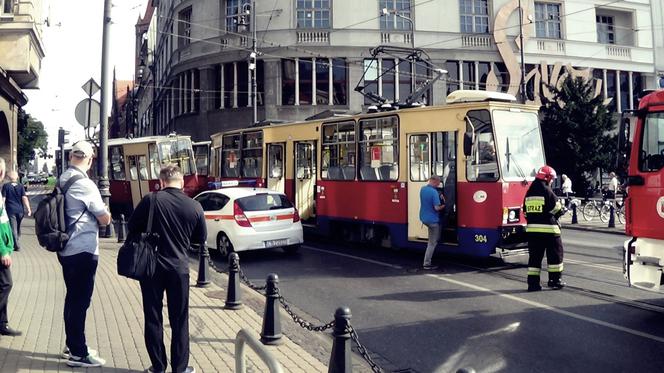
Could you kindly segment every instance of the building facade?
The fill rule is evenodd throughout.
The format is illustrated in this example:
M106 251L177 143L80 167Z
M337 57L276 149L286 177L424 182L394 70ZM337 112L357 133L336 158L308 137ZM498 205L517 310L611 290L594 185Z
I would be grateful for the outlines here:
M291 0L259 1L252 10L250 0L153 0L146 15L151 14L150 26L137 33L137 61L147 62L148 68L137 81L139 96L137 127L132 131L137 135L162 134L173 132L191 134L196 140L209 140L209 135L224 130L248 126L253 123L254 101L257 109L256 121L299 120L327 111L359 112L375 102L355 91L358 86L388 101L401 101L436 75L437 68L447 70L447 74L426 90L420 100L428 104L444 104L448 93L457 89L478 89L508 92L520 96L524 82L526 102L537 103L552 95L548 87L560 83L567 75L580 76L595 81L596 91L615 112L634 108L637 91L657 85L654 52L653 23L650 0L623 2L604 0L522 0L522 22L519 21L519 0ZM414 47L424 51L432 66L407 60L402 51ZM252 59L252 27L257 33L257 62ZM380 45L388 46L385 53L375 57L370 51ZM154 88L150 95L140 95L141 87ZM520 33L523 38L524 50L520 49ZM256 90L251 81L255 71Z
M6 160L10 169L16 169L18 141L17 128L18 111L28 100L22 89L36 89L39 85L39 77L44 51L41 34L42 18L42 2L38 0L0 0L0 156Z

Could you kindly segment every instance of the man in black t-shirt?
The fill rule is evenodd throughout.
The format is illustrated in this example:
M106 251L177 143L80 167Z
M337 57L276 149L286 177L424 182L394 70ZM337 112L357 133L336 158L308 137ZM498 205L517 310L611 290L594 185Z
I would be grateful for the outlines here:
M207 235L204 213L200 204L187 196L182 190L184 184L182 172L177 165L169 164L161 169L159 176L162 189L156 196L152 231L158 234L158 256L155 275L151 279L140 281L145 319L145 341L152 365L147 372L165 372L167 367L167 358L163 340L163 327L162 312L164 291L167 295L169 319L172 331L171 346L171 363L172 371L178 373L192 373L196 370L188 365L189 357L188 309L189 291L189 278L188 251L191 245L204 245ZM146 195L136 208L129 222L129 238L146 232L148 216L150 208L150 198Z
M18 174L14 171L8 171L7 176L10 181L2 186L1 194L5 199L5 203L12 230L14 242L14 251L20 251L20 245L19 241L22 221L26 210L29 217L32 214L31 207L23 185L18 182Z

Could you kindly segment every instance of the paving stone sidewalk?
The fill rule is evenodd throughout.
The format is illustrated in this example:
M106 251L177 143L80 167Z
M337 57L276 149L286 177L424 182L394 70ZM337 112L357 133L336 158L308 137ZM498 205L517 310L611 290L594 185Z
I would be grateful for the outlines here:
M9 318L11 326L24 332L20 337L0 337L0 372L71 372L84 370L68 368L59 355L64 347L64 334L62 316L65 290L61 269L55 254L47 252L37 245L32 219L26 219L23 229L22 250L14 254L12 270L14 285L9 302ZM118 276L115 263L119 245L111 240L103 240L100 250L100 261L97 273L95 290L88 316L86 332L89 346L98 350L101 357L107 360L106 366L87 370L91 372L141 372L150 366L143 338L143 317L139 286L137 282ZM258 336L260 332L262 317L249 307L236 311L223 310L224 297L218 297L224 290L214 285L203 289L195 287L196 273L191 271L190 314L191 356L190 363L200 372L231 372L235 370L234 342L237 332L244 327ZM267 347L287 372L326 372L327 367L284 335L284 345ZM247 348L248 372L265 372L267 368L257 356ZM170 330L166 324L165 333L165 343L169 351ZM164 319L168 321L165 304Z

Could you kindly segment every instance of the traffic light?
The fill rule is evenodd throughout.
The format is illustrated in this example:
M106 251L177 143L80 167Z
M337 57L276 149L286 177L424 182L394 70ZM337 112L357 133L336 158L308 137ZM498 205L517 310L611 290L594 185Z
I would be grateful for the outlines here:
M66 137L70 132L65 130L62 128L61 127L58 131L58 147L61 149L63 149L64 145L65 144L69 143L69 141Z

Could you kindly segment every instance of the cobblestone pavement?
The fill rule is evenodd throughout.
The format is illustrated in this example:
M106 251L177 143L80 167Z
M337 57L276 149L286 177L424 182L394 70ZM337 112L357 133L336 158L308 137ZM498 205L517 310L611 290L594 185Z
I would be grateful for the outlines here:
M29 218L24 222L21 252L14 253L12 271L14 285L9 302L9 318L11 326L24 332L20 337L0 337L0 372L68 372L83 370L68 368L59 355L64 346L64 336L62 314L65 290L60 266L55 253L50 253L38 246L34 232L33 221ZM143 338L143 316L138 283L116 275L116 255L119 245L113 241L103 240L92 305L89 311L86 332L89 346L98 350L101 357L108 361L105 367L88 370L92 372L141 372L150 366ZM190 306L191 364L200 372L234 372L234 339L240 329L246 328L258 337L263 317L249 307L236 311L223 310L225 291L215 285L203 289L195 287L196 273L192 271L191 276ZM284 345L267 347L287 372L323 372L327 370L326 366L284 335ZM262 372L268 369L253 352L247 350L248 372ZM165 342L168 347L171 331L166 324L165 333ZM165 304L164 319L168 321Z

